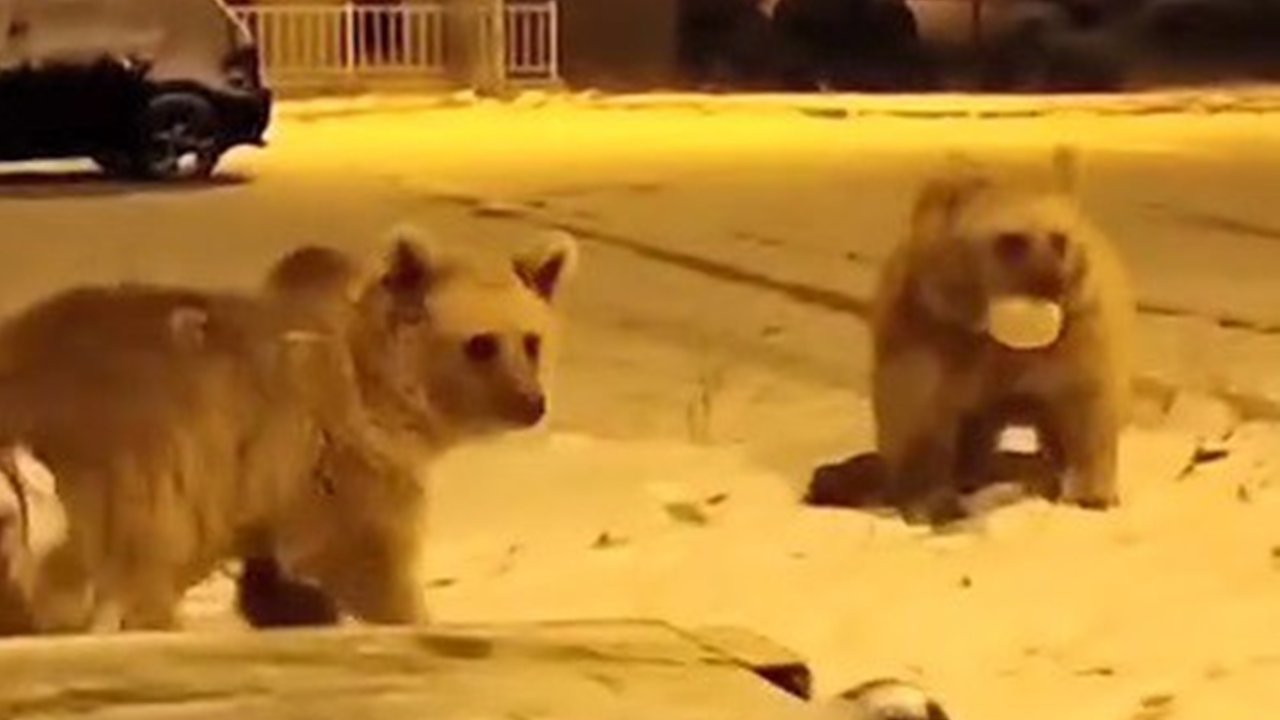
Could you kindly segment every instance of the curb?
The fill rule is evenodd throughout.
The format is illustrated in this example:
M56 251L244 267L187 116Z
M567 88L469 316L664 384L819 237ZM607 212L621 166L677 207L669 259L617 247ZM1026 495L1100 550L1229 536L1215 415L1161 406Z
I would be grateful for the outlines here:
M708 110L791 110L818 117L837 119L880 116L910 119L985 118L1019 119L1051 115L1084 113L1098 115L1147 115L1185 113L1260 113L1280 111L1280 87L1255 87L1171 90L1099 94L1017 95L943 93L906 95L796 95L722 96L710 95L628 96L596 97L590 104L601 107L624 109L677 108Z
M670 94L607 95L593 91L575 92L531 90L515 93L508 99L481 98L469 91L433 94L371 94L281 101L277 106L276 117L305 122L358 116L399 114L490 105L508 105L531 109L555 105L601 110L690 110L708 113L731 112L796 112L819 119L842 120L869 117L928 120L933 119L1024 119L1056 115L1085 114L1108 116L1141 116L1179 114L1280 113L1280 86L1253 86L1230 89L1172 90L1080 95L970 95L951 93L904 95L836 94L754 95Z
M370 95L338 96L278 101L273 113L276 119L286 119L304 122L360 116L399 114L472 105L475 101L468 98L461 98L456 94L424 95Z

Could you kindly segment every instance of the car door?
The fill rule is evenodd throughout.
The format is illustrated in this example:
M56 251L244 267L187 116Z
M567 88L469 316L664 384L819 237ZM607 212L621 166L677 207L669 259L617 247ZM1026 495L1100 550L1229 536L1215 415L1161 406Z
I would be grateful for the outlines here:
M21 140L20 135L25 133L22 115L14 111L18 87L18 59L12 55L13 44L9 38L15 34L13 14L14 0L0 0L0 159L11 159L16 154Z
M0 0L4 39L0 54L0 156L10 159L85 155L118 141L128 129L130 103L134 94L132 73L120 58L113 55L106 32L111 27L102 0Z

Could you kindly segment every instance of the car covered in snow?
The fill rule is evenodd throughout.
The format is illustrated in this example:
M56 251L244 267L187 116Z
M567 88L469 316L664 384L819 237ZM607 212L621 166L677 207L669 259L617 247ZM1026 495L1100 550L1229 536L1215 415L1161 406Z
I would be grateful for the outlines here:
M927 44L965 45L981 54L981 85L988 90L1110 90L1151 84L1199 82L1238 78L1275 79L1280 76L1280 0L909 0L924 24Z
M887 91L920 90L931 82L930 69L925 61L914 12L905 0L777 0L773 8L772 23L788 55L789 83L791 90L817 86L842 91Z
M248 32L220 0L0 0L0 160L89 157L111 175L151 179L210 176L224 152L239 145L263 145L273 97L263 83L257 51Z
M680 65L688 82L695 87L730 89L807 91L821 88L846 91L918 89L927 74L913 14L906 0L680 0L678 26Z

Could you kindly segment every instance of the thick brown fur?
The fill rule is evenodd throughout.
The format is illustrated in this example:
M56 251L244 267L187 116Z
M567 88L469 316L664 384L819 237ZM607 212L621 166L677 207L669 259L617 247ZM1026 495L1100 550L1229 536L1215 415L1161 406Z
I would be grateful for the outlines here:
M946 169L927 182L916 199L908 236L895 250L882 272L872 319L874 339L873 388L878 448L887 469L891 499L912 519L947 520L959 513L959 494L981 483L999 431L1012 420L1034 423L1060 479L1046 494L1088 507L1112 507L1119 499L1116 476L1118 435L1128 416L1130 385L1130 344L1136 309L1126 274L1111 244L1082 214L1075 198L1075 156L1069 149L1057 150L1050 182L1013 181L964 158L952 157ZM1062 336L1047 349L1016 351L997 344L985 334L985 313L990 299L1006 293L1030 294L1060 301L1066 314Z
M294 342L318 341L330 333L341 332L350 319L364 274L356 259L336 249L319 246L306 246L289 253L270 269L264 290L278 307L287 308ZM260 553L242 559L240 572L236 579L236 605L240 613L252 626L260 628L327 625L339 622L341 611L333 599L314 583L288 576L275 556L269 553ZM331 372L348 372L349 358L343 353L337 353L316 363ZM349 413L349 405L359 403L352 398L335 397L330 398L331 413ZM323 347L315 345L312 352L323 353ZM335 386L350 386L340 381Z
M307 248L291 253L275 265L261 294L234 294L140 285L71 289L36 305L0 326L0 447L23 445L53 473L69 522L68 539L42 559L20 617L0 619L7 632L81 632L114 616L125 629L169 629L182 593L227 560L246 559L241 606L258 601L256 625L332 622L338 610L370 623L412 623L427 619L418 572L427 497L420 469L439 453L469 438L531 426L542 417L544 358L528 349L555 340L553 298L574 256L574 244L562 238L500 267L488 269L444 254L417 235L399 231L381 265L370 269L334 250ZM292 583L305 584L313 593L299 600ZM264 587L268 597L245 597Z

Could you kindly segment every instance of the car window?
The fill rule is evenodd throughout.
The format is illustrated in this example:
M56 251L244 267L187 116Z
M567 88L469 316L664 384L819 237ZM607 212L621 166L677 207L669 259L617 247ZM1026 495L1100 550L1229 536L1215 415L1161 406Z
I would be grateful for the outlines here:
M13 0L7 45L10 53L27 60L88 58L101 54L110 46L107 41L110 31L110 23L100 0Z

